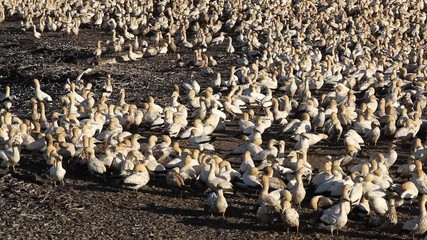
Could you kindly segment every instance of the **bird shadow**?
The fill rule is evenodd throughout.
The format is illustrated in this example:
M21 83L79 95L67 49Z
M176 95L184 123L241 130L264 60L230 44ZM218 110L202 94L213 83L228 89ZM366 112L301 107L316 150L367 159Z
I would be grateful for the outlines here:
M394 239L396 240L401 239L405 239L400 236L401 235L390 236L390 234L385 235L381 235L381 234L376 232L372 234L372 231L358 231L356 234L352 228L353 227L348 227L344 229L339 231L338 235L334 235L334 236L339 237L344 237L344 239L350 239L355 237L359 238L368 239ZM319 229L317 230L319 231L323 231L328 232L327 230Z
M190 218L186 218L182 220L182 223L186 225L192 226L205 227L216 229L247 229L257 230L256 228L254 229L252 224L239 222L237 223L228 221L226 218L224 219L221 217L208 217L200 218L192 217Z
M84 185L73 185L73 189L76 190L81 191L85 191L106 192L120 192L120 189L116 187L109 184L102 184L95 182L96 183L92 183Z
M204 211L202 210L194 209L190 209L174 207L170 207L154 204L147 204L146 206L142 207L141 206L141 210L153 213L159 214L163 214L175 216L190 217L197 217L205 215Z
M259 224L259 223L255 217L247 217L247 216L236 219L232 213L227 212L227 213L224 219L222 216L214 215L206 215L205 213L203 217L193 217L185 218L181 221L183 224L191 226L206 227L214 229L229 230L244 230L249 229L256 232L263 232L267 231L272 232L283 232L284 228L282 224L263 225Z

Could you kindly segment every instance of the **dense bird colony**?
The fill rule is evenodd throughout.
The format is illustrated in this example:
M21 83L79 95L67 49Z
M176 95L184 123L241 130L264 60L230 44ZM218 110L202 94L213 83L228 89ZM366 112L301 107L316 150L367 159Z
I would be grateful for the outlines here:
M110 35L107 41L98 40L90 53L90 63L94 66L117 65L172 53L177 68L190 69L189 80L172 88L166 101L159 102L156 96L141 95L137 104L127 103L125 90L112 76L106 76L103 86L92 87L89 68L72 81L65 83L66 95L50 97L50 90L43 87L43 79L33 79L32 112L26 116L15 115L14 111L21 102L7 86L1 98L0 127L1 166L12 172L19 171L21 152L39 152L39 161L48 171L54 185L63 185L70 171L76 174L86 171L99 177L98 184L107 184L118 179L124 188L138 190L153 181L165 181L168 187L182 197L206 190L207 215L214 214L227 218L227 209L233 206L226 200L244 191L257 196L256 215L258 224L270 226L283 224L283 232L304 232L304 225L300 225L299 212L310 206L317 230L338 234L345 226L363 224L356 221L349 223L349 218L362 220L381 234L400 229L410 236L423 236L427 230L427 177L422 164L427 160L426 121L427 88L425 51L427 35L425 1L326 0L320 1L259 0L255 1L230 0L214 1L199 0L157 1L104 0L100 1L0 0L0 21L20 21L20 30L42 40L47 32L60 32L69 37L78 36L80 30L89 28ZM339 147L343 152L328 157L320 169L313 167L313 151L319 143L326 147ZM215 151L215 141L219 134L242 138L241 144L224 154ZM233 57L231 64L222 66L226 75L214 70L217 63L213 51ZM420 212L406 221L398 219L397 210L405 206ZM387 150L372 152L378 143L386 146ZM240 156L238 161L231 160L233 155ZM119 92L119 100L110 98ZM401 155L400 150L410 154Z

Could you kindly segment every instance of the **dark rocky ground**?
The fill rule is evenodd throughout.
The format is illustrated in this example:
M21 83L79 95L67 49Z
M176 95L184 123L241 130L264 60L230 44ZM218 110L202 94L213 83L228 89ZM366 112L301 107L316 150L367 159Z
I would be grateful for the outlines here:
M286 238L286 228L279 223L266 227L257 226L256 209L257 196L253 193L239 192L235 195L227 197L229 207L225 219L211 215L203 209L207 197L201 188L185 193L183 199L166 187L164 176L155 176L148 185L137 192L121 189L120 180L112 177L105 183L100 179L88 174L85 168L67 172L65 186L54 187L49 179L48 170L40 155L23 151L20 162L15 173L0 172L0 239L42 239L77 238L128 239L132 238L177 239L199 238L216 239L249 239ZM96 91L108 72L114 78L115 93L117 97L120 86L127 90L127 101L140 105L148 95L154 95L160 100L166 99L173 85L189 80L191 71L196 71L196 75L203 87L209 84L208 80L199 75L199 70L188 67L175 68L175 55L169 54L139 61L100 66L93 64L92 53L98 39L104 40L110 38L109 34L90 29L82 29L78 37L70 37L57 33L43 33L42 39L34 39L31 33L20 32L17 22L7 22L0 25L0 90L8 83L19 100L11 110L23 117L28 117L30 110L30 97L33 93L32 81L35 77L41 80L42 88L56 99L65 92L63 86L67 79L73 80L84 70L90 67L94 70L91 74L83 76L84 80L92 82ZM336 238L341 239L403 239L411 237L399 233L399 225L394 232L381 235L361 221L350 220ZM317 214L308 209L308 203L311 195L309 191L301 211L301 233L298 237L292 231L290 239L331 239L330 233L317 228ZM229 124L227 133L217 134L217 140L214 144L219 155L226 156L240 141L236 136L236 124ZM329 154L335 157L343 154L343 147L324 143L310 150L309 161L318 168ZM209 53L215 56L219 64L213 69L222 73L223 80L229 77L229 69L235 56L224 55L221 51L225 46L219 46ZM403 222L418 214L418 209L416 205L398 208L399 222ZM385 151L391 141L385 139L381 139L377 147L364 150L359 158L369 158L370 154L377 151ZM398 146L399 162L403 162L408 153L408 147ZM270 137L288 140L289 136L277 135L277 129L272 129L269 133ZM192 52L179 49L185 59L190 59ZM234 165L239 164L239 158L232 155L230 159ZM286 153L292 148L293 142L287 141ZM145 136L152 134L143 129L138 129ZM58 106L54 104L48 110Z

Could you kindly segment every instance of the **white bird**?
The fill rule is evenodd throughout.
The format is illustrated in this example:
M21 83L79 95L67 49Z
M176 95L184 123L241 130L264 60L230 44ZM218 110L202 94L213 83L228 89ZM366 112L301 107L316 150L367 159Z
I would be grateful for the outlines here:
M287 228L288 236L289 234L289 228L291 227L295 227L298 235L299 231L299 215L297 211L291 206L292 196L290 192L286 190L281 192L282 201L281 204L282 209L281 218L282 220L285 224Z
M83 82L82 78L84 74L88 74L88 73L92 72L93 69L92 68L88 68L85 70L77 76L74 82L75 82L76 86L83 86L84 82Z
M150 178L149 174L145 165L143 164L136 164L133 170L134 173L130 175L124 179L124 187L130 189L137 190L142 187L146 185L149 182Z
M311 182L311 184L315 187L319 186L324 182L326 182L332 179L334 176L331 171L332 169L332 162L330 161L326 161L328 162L325 162L323 167L323 171L319 172L316 176L314 176Z
M235 50L232 44L232 38L230 37L228 37L229 42L227 47L226 52L231 54L234 53Z
M38 101L51 102L52 102L52 97L46 93L42 91L40 87L40 83L38 79L34 79L35 89L35 96Z
M192 146L197 148L201 151L206 150L204 149L214 151L215 149L213 145L210 142L214 141L215 139L214 137L203 134L198 134L197 132L199 131L196 129L192 129L192 135L189 139L188 141Z
M212 38L211 44L214 45L212 44L218 45L222 43L225 39L225 34L224 32L220 32L220 35L219 36L214 38L213 40Z
M315 192L317 194L325 193L329 193L332 196L340 196L342 189L346 182L350 182L349 179L343 179L343 175L342 171L340 167L333 165L332 168L331 172L333 176L330 179L328 174L323 175L325 176L325 180L316 187ZM316 182L318 181L316 178Z
M387 152L381 153L383 156L385 161L384 164L387 169L391 167L396 161L398 157L398 154L395 149L396 149L396 145L394 144L392 144Z
M383 216L387 213L388 209L388 204L386 199L382 197L378 196L372 196L368 198L369 205L371 209L371 211L373 211L378 214L378 215Z
M226 101L225 100L223 104L224 108L224 109L227 113L231 115L231 116L234 121L234 119L238 114L239 116L243 114L242 110L239 107L232 104L232 100L231 97L227 96L225 97Z
M5 94L1 96L0 97L0 104L7 110L9 110L12 106L12 101L17 98L16 97L11 95L10 92L10 86L7 85L5 89Z
M232 168L230 162L229 162L225 160L219 164L220 173L219 171L219 177L223 177L224 178L228 181L232 181L235 180L240 179L241 175L240 173Z
M362 197L358 203L354 204L351 205L353 205L352 212L358 217L363 218L370 214L371 210L369 202L366 198L362 196Z
M385 197L387 192L386 189L385 189L380 186L373 183L374 176L373 174L370 174L366 175L362 183L364 191L365 195L366 193L367 198L376 197Z
M355 172L355 173L352 174L352 178L354 182L354 184L351 188L349 192L349 197L351 205L354 205L359 203L362 198L363 194L363 187L362 183L363 179L363 176Z
M221 184L220 183L217 187L216 193L214 192L210 193L207 200L211 212L216 213L222 214L223 219L225 217L225 213L228 207L228 204L225 197L224 196L223 189Z
M255 155L253 156L253 160L256 161L262 161L266 159L268 155L273 155L271 156L277 157L278 153L278 148L274 146L278 141L272 138L271 140L270 138L268 145L268 149L263 150L259 152Z
M411 181L413 182L421 194L427 194L427 176L424 172L423 169L422 162L418 160L416 160L415 163L415 168L412 173Z
M427 213L425 203L426 205L427 199L427 195L423 195L420 201L420 215L404 223L402 229L408 231L412 234L413 239L414 239L414 235L419 235L424 234L427 230Z
M215 160L210 163L211 168L210 168L207 181L207 185L211 190L212 191L216 191L219 184L221 184L222 189L225 190L229 191L233 189L233 185L231 183L224 179L216 176L215 173L215 172L217 168Z
M248 168L255 167L253 160L249 151L245 151L242 156L242 162L239 169L241 173L245 173L246 172Z
M296 139L298 141L295 145L295 149L297 150L302 149L307 149L311 146L314 145L320 141L328 138L328 136L327 134L319 133L321 134L309 133L302 133L293 138Z
M244 112L242 116L239 120L238 125L239 123L239 127L243 134L250 134L252 133L255 126L255 123L250 120L249 118L249 114L245 112Z
M221 80L221 73L219 72L218 71L216 77L211 79L210 83L210 87L213 89L219 89L221 86L222 81Z
M406 202L410 203L411 204L418 196L419 191L418 190L414 183L410 181L400 184L393 184L391 187L399 196L402 199Z
M106 168L103 162L98 159L95 155L94 149L91 147L86 147L84 150L85 156L86 154L87 164L89 172L93 174L104 175L104 181L105 179Z
M260 188L263 186L260 181L258 177L259 172L258 168L254 167L250 167L252 168L247 168L242 177L243 183L247 186L253 188Z
M185 90L189 92L190 90L194 90L195 94L198 95L201 89L201 88L198 82L194 79L190 82L192 83L183 83L182 86ZM191 78L193 75L192 73Z
M36 27L37 26L33 25L33 35L36 39L40 39L41 37L41 33L36 30Z
M353 146L355 146L359 151L361 148L361 144L364 144L364 140L363 139L355 130L351 129L345 134L345 138L344 141L346 146L350 145Z
M257 213L256 215L261 224L265 225L270 224L274 221L275 217L276 214L280 212L280 207L279 209L276 205L264 203L258 208Z
M4 149L0 151L0 159L4 161L1 162L1 167L6 167L8 171L11 166L14 172L15 171L15 167L20 160L20 144L18 140L19 139L13 139L13 138L8 141L8 143L4 145Z
M269 184L269 177L265 175L261 176L262 189L258 199L258 203L262 206L264 204L270 204L275 206L276 208L281 209L281 200L280 202L281 197L281 193L284 189L279 189L269 192L270 187Z
M56 186L56 182L61 182L63 186L64 184L64 180L63 180L66 173L66 171L62 166L62 156L61 156L56 153L56 159L55 164L51 166L49 173L50 173L50 176L53 181L55 186Z
M338 233L338 230L345 226L348 220L347 215L347 213L345 209L345 203L349 201L347 197L347 193L349 190L351 186L346 184L343 188L342 196L339 205L339 212L337 213L332 212L328 211L324 211L321 217L320 218L321 222L319 225L319 227L323 228L330 231L332 236L333 236L333 231L336 229Z

